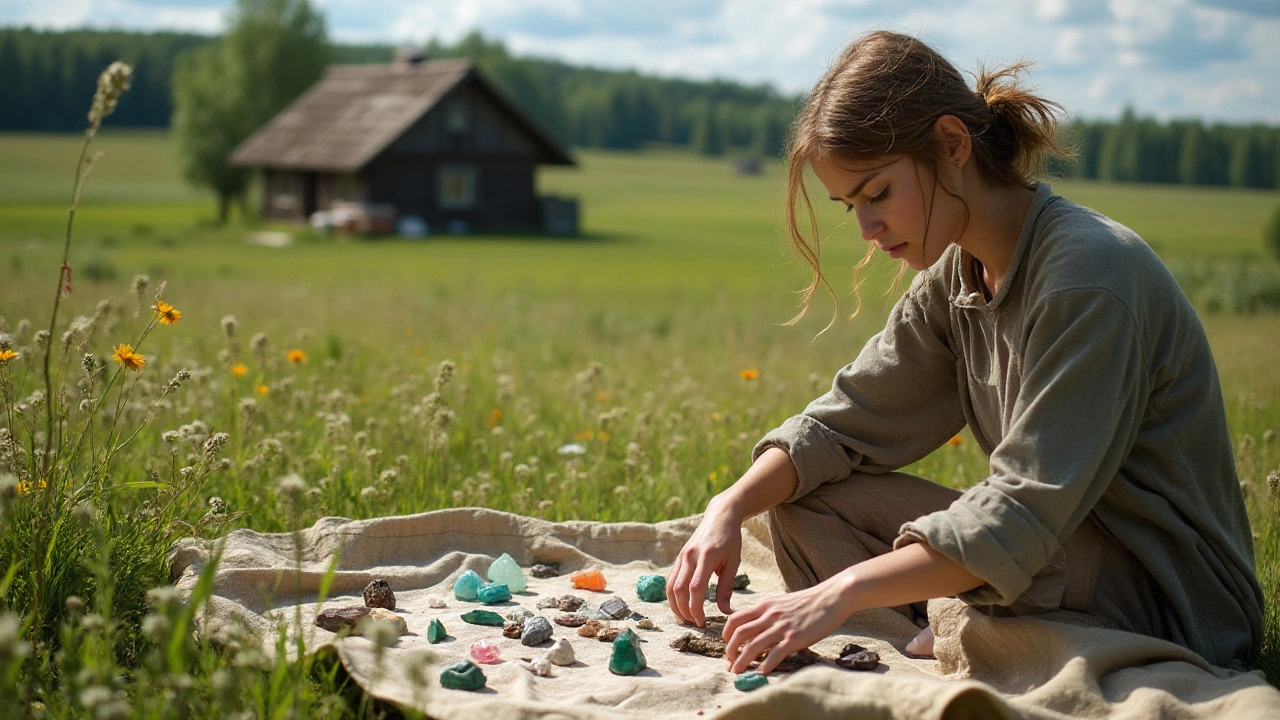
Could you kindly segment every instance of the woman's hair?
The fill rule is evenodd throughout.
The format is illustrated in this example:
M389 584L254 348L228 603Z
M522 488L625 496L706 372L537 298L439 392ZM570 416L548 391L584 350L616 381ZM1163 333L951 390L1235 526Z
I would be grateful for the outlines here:
M1030 63L1020 62L992 71L979 68L976 90L970 88L955 67L925 43L906 35L879 30L851 42L813 89L805 106L792 125L788 144L785 195L787 231L794 248L812 267L813 280L802 292L801 311L787 324L794 324L806 315L818 286L823 284L835 303L836 295L821 271L817 217L804 184L805 166L816 158L831 162L872 161L891 155L905 155L931 169L937 186L960 201L968 214L964 200L939 180L945 149L934 127L942 115L954 115L968 128L972 144L972 161L987 184L1031 187L1048 154L1067 158L1071 154L1055 140L1061 106L1030 93L1018 84L1018 76ZM872 260L874 245L855 269L855 297L859 283L859 272ZM799 214L807 214L811 237L800 232Z

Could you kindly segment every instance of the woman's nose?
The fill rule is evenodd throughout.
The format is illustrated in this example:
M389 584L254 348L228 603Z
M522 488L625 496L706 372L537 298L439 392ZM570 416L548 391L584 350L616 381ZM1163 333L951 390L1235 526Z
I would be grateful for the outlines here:
M859 215L858 220L861 234L864 240L869 241L873 241L884 230L885 224L875 217L869 217L865 218Z

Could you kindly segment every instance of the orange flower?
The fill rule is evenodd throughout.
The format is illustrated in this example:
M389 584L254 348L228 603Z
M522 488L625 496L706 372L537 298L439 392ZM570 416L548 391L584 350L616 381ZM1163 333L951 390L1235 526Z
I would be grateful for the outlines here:
M230 367L230 374L233 376L244 376L247 372L247 367L242 363L238 363Z
M575 440L581 441L594 439L595 433L591 430L585 430L575 434Z
M305 363L307 359L305 352L300 349L292 349L286 355L286 359L291 363L298 364Z
M604 390L597 392L597 400L603 401L607 399L607 394Z
M487 427L492 428L499 424L502 418L503 414L502 410L498 408L493 408L487 421Z
M267 395L269 391L269 387L265 384L259 384L255 390L258 394L263 396Z
M157 300L156 305L152 306L158 320L162 324L170 325L179 321L182 313L169 304L161 300Z
M745 369L740 372L740 377L744 380L749 381L756 380L759 376L759 370L752 368L750 369Z
M144 365L146 361L144 356L135 352L130 344L118 344L113 354L113 359L131 371L139 371Z
M20 354L7 348L0 348L0 364L6 363L10 360L20 357Z
M15 491L16 489L17 494L23 494L31 490L31 484L27 481L20 481L16 486ZM37 482L37 488L42 490L47 488L47 483L43 478Z
M947 441L946 445L953 447L957 447L961 445L963 441L963 437L959 435L955 435Z

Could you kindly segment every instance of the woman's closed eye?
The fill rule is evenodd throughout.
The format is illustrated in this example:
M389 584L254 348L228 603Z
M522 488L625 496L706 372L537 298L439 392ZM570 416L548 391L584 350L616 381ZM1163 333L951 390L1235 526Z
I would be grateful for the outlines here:
M889 193L889 189L887 186L876 195L867 197L867 202L870 204L874 204L882 201L888 197Z

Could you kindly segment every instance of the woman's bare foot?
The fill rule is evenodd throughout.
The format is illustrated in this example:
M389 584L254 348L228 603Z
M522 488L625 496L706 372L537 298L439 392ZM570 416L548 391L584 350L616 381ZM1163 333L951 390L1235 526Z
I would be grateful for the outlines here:
M934 636L930 626L926 626L917 636L906 645L905 650L908 655L916 657L934 658Z

